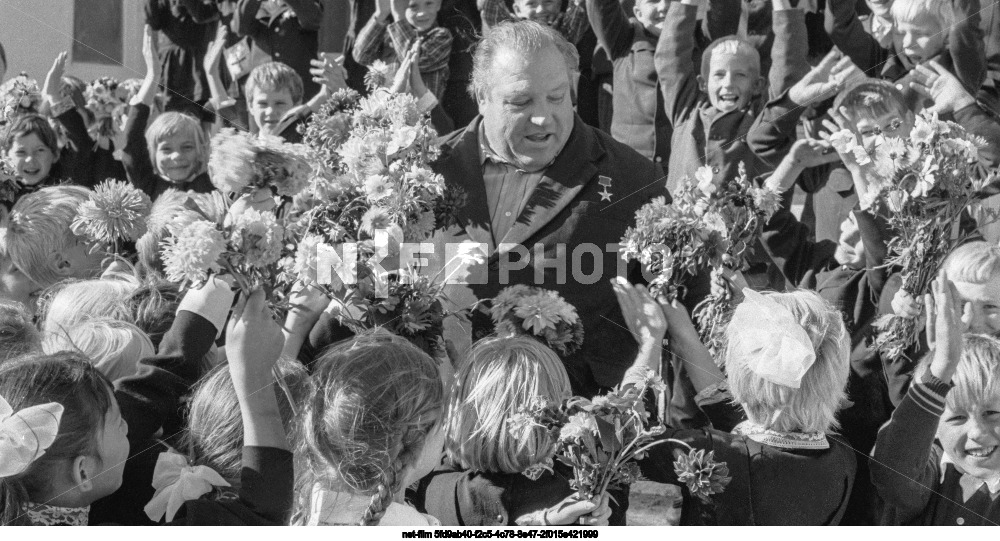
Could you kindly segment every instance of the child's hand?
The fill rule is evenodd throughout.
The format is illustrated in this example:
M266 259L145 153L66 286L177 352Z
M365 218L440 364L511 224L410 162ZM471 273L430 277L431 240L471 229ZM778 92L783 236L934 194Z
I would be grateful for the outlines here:
M346 87L347 85L346 80L347 76L345 68L343 66L344 56L340 55L335 58L329 58L321 53L319 58L310 61L311 64L310 73L313 77L313 81L323 86L331 94Z
M420 63L420 48L423 40L417 39L412 48L412 66L410 70L410 81L411 93L418 99L429 91L425 84L421 75L419 67Z
M612 287L621 308L623 317L630 331L637 342L641 345L653 345L659 347L668 329L668 322L659 303L652 296L643 285L632 285L620 277L612 280Z
M595 501L582 500L574 493L557 504L547 509L520 517L516 521L517 525L526 526L557 525L581 525L596 526L607 525L611 512L609 504L609 495L605 493Z
M849 57L843 56L839 49L834 49L826 55L820 63L809 71L802 79L789 89L788 96L793 102L799 105L806 105L820 100L837 91L849 81L864 74L853 63Z
M280 326L273 320L271 312L266 303L264 291L258 287L248 297L239 301L230 319L226 337L226 352L235 385L239 382L251 381L255 384L272 381L271 370L282 352L284 338ZM247 389L253 392L257 389Z
M413 67L413 49L411 48L403 58L398 69L395 74L393 82L389 89L392 93L402 93L409 92L409 85L411 78L411 71Z
M798 139L793 145L790 151L790 155L796 166L803 168L810 168L840 161L840 157L830 143L821 139L806 139Z
M391 0L391 11L394 21L398 23L402 23L406 22L405 16L405 12L409 4L409 0Z
M946 114L955 112L976 103L975 99L955 76L936 61L932 60L927 64L922 64L917 66L914 71L916 76L913 81L909 83L910 88L925 97L934 101L934 106L929 108L928 111L940 114Z
M946 273L943 269L932 284L933 295L925 295L925 303L927 307L927 336L928 344L933 351L934 356L930 368L932 375L946 383L951 381L961 357L964 328L960 298L954 285L948 278Z
M392 9L391 4L392 0L376 0L375 13L375 17L381 21L385 21L390 14Z
M290 308L286 317L285 326L285 332L299 336L308 336L322 314L330 304L331 300L322 289L312 285L305 286L296 282L288 301Z
M922 300L914 298L910 293L900 288L896 293L891 301L891 306L895 315L907 318L919 318L923 313L924 304Z
M65 72L65 68L68 54L65 50L57 55L50 69L47 74L42 91L43 97L51 104L58 100L62 85L62 79Z
M206 72L213 73L219 69L225 46L225 41L228 29L226 25L220 22L217 29L216 34L213 40L208 46L203 62L203 65Z

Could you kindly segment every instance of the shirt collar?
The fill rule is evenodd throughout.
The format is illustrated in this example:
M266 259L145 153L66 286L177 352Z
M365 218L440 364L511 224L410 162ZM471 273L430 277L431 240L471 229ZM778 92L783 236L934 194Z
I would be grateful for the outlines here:
M995 499L1000 492L1000 473L994 476L986 479L979 478L963 472L948 454L944 452L941 459L941 475L940 480L943 484L947 470L947 466L950 465L961 475L959 482L962 490L963 498L963 503L968 501L984 484L986 485L991 497Z
M732 434L741 435L759 443L773 447L787 449L828 449L830 446L824 431L812 432L781 432L763 427L748 420L741 423L734 428Z

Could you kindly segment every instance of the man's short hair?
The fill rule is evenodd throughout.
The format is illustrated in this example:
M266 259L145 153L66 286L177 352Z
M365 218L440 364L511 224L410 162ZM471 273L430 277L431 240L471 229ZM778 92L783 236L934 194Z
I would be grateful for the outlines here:
M760 54L757 50L751 43L736 36L731 35L719 38L712 42L705 50L702 56L701 65L701 75L707 78L713 53L717 51L722 53L731 54L738 54L747 56L755 67L759 77L761 68Z
M953 3L947 0L896 0L890 8L890 12L894 22L912 23L924 17L932 17L940 26L941 31L948 31L955 23L955 15Z
M897 114L902 118L906 116L908 112L906 101L901 92L890 82L885 80L866 78L850 85L842 91L834 100L833 109L838 111L842 107L846 108L853 120L866 119L874 121L888 114Z
M472 79L469 89L475 99L485 95L492 85L495 60L500 51L514 51L526 57L536 56L547 47L555 47L564 58L571 83L575 79L571 76L579 70L579 54L575 46L567 41L560 33L547 26L528 20L504 22L491 28L479 42L474 53Z
M52 254L67 249L78 240L70 228L80 204L89 198L89 189L79 186L55 186L44 188L24 196L16 202L9 216L6 229L3 233L3 245L14 265L30 279L44 288L62 279L55 267Z
M250 73L244 88L247 101L253 99L253 92L258 89L268 92L278 92L282 90L288 90L295 105L302 103L304 93L302 78L289 66L280 62L268 62L254 68Z

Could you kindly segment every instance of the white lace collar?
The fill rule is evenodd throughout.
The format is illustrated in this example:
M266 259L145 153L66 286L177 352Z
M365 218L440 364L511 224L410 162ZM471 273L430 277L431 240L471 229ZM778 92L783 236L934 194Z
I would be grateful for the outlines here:
M29 503L22 506L22 511L27 517L31 525L44 526L87 526L89 522L89 507L77 508L62 507L40 504Z
M744 421L735 427L731 433L744 436L756 442L773 447L788 449L826 449L830 447L825 432L781 432L763 427L749 421Z

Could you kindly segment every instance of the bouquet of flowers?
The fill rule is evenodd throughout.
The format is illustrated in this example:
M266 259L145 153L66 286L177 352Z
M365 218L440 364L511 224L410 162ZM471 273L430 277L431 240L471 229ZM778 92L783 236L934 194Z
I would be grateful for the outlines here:
M108 143L121 135L122 126L116 120L122 116L127 106L129 95L129 89L122 85L115 79L111 77L101 77L91 82L84 90L85 107L94 114L94 121L88 129L92 139L104 148L108 148Z
M86 237L93 241L110 247L115 255L119 254L124 243L133 243L148 231L146 221L150 214L152 205L150 198L144 193L128 183L108 179L95 187L88 200L81 203L70 227L74 234Z
M212 138L208 168L213 184L223 192L230 194L246 194L272 187L279 196L294 196L307 187L312 174L312 167L308 159L309 149L304 145L286 143L276 136L256 136L230 128L224 128Z
M522 285L516 285L505 288L492 300L491 315L498 334L509 335L529 334L543 342L546 346L564 356L570 355L581 347L584 339L584 330L575 307L565 301L557 292L540 288Z
M655 275L649 287L654 296L664 296L670 302L680 295L683 280L705 269L738 268L742 265L749 246L759 234L762 226L779 206L779 195L768 188L757 188L748 179L741 165L739 177L718 188L712 181L712 170L707 167L700 168L694 181L687 178L675 195L671 204L667 204L663 197L656 198L636 212L636 226L627 229L622 239L622 259L637 260Z
M0 202L10 206L14 203L18 192L21 188L21 184L18 176L15 170L9 165L5 159L0 158Z
M22 114L37 113L42 100L41 92L36 81L27 77L24 72L16 77L8 80L0 86L0 105L2 109L3 118L5 122L10 122Z
M960 220L964 211L976 202L983 187L997 179L996 171L987 171L979 156L979 148L986 143L957 124L939 120L936 114L924 112L917 119L908 139L879 137L871 155L859 144L851 130L842 130L831 137L839 152L851 152L860 164L874 173L868 177L871 185L862 195L862 208L871 208L886 219L895 236L888 243L889 256L885 265L901 268L902 289L918 297L929 291L930 285L947 255L973 232L960 230ZM880 352L897 359L917 339L918 333L914 319L888 315L875 321L879 333L874 343ZM984 222L995 221L998 217L995 211L987 211Z
M651 447L669 442L676 445L674 468L679 480L687 485L692 495L706 500L713 494L721 493L730 480L726 463L715 463L713 453L694 449L685 442L669 438L658 438L666 431L662 425L647 428L649 416L643 398L647 390L665 386L650 370L642 383L618 388L605 395L590 400L575 396L556 405L542 399L528 405L509 421L508 430L517 438L527 430L544 429L554 443L553 458L573 468L574 476L570 483L581 499L591 499L611 488L630 484L641 478L637 461L643 459Z
M693 311L703 341L714 354L720 347L720 331L725 317L732 309L734 293L729 282L722 278L723 269L737 271L746 266L746 259L752 252L752 245L759 239L763 228L780 206L780 194L767 186L757 187L747 176L744 164L740 163L737 177L717 188L712 182L712 171L707 167L700 168L696 173L699 189L710 197L710 204L721 217L726 225L726 249L722 257L712 261L712 279L722 287L704 299Z

